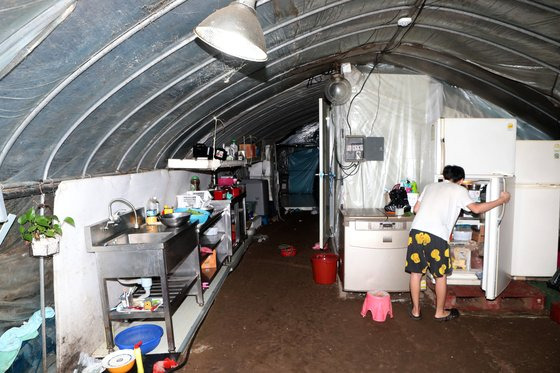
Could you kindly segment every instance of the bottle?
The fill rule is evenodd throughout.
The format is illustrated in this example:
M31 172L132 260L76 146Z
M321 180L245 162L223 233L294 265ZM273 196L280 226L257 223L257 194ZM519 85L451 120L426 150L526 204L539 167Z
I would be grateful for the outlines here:
M235 139L232 139L232 140L229 151L232 159L235 160L237 159L238 147L238 146Z
M164 205L163 214L172 214L173 212L173 208L168 205Z
M190 190L192 191L196 191L200 190L200 181L199 177L195 175L196 176L192 176L190 182Z
M148 201L146 208L146 223L149 225L154 225L158 223L158 219L157 218L159 211L159 203L156 197L151 197Z

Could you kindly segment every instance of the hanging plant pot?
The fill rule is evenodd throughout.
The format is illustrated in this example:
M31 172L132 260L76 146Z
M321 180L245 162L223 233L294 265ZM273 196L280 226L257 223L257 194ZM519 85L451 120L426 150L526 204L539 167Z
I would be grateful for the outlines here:
M50 256L59 252L60 242L60 237L58 236L50 238L42 236L38 239L34 238L31 243L31 256Z

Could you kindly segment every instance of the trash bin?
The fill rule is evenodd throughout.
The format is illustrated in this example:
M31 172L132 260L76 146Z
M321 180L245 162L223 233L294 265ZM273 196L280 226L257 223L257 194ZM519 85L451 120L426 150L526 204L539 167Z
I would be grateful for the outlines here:
M331 284L335 283L336 279L338 257L336 254L328 253L320 253L314 254L311 258L314 282L318 284Z

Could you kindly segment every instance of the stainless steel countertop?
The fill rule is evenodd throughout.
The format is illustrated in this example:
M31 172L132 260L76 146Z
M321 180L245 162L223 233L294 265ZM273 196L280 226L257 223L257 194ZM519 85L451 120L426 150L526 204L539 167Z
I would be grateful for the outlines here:
M414 214L410 212L405 214L401 216L397 216L393 214L386 213L382 208L351 208L349 209L341 209L340 211L343 216L345 223L351 221L359 220L378 221L402 221L406 222L414 220Z

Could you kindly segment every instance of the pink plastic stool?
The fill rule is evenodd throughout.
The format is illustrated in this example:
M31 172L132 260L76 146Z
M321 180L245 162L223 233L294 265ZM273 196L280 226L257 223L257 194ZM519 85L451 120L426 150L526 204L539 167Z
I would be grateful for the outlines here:
M391 318L393 318L392 307L390 296L386 291L377 290L375 291L368 291L362 307L361 315L364 317L366 316L368 311L370 311L372 316L372 320L379 322L384 322L388 313Z

